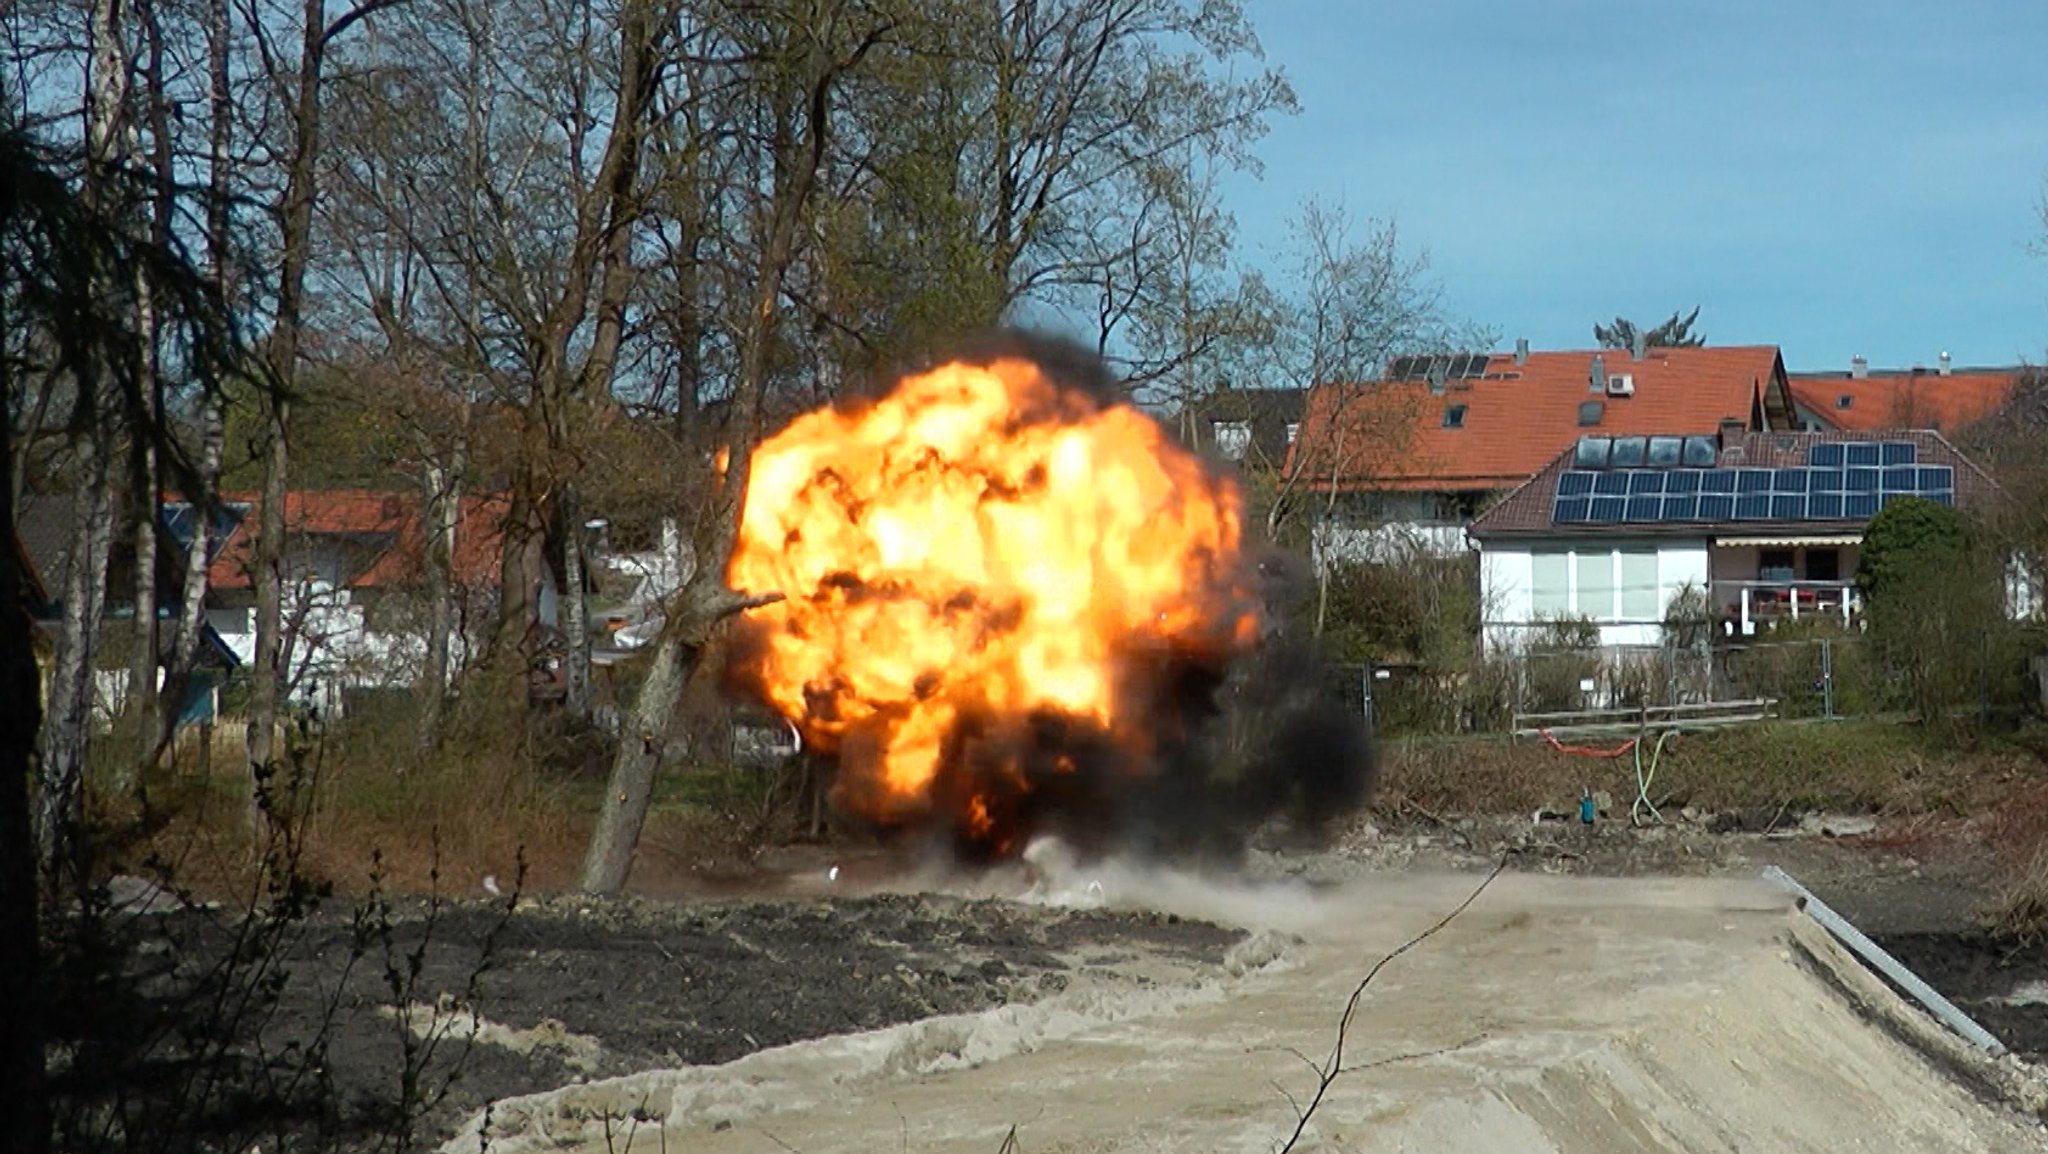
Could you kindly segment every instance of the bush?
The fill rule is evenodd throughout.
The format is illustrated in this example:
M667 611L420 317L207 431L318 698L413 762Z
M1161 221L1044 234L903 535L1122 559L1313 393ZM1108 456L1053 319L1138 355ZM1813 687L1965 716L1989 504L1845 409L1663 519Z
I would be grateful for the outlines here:
M1514 670L1504 662L1483 660L1477 645L1482 622L1477 556L1465 553L1444 558L1416 548L1390 561L1333 565L1328 573L1322 638L1325 655L1332 660L1384 670L1389 676L1371 681L1375 728L1382 733L1453 733L1475 728L1504 728L1514 700Z
M1584 617L1560 617L1543 621L1529 633L1524 658L1519 713L1544 713L1576 710L1586 708L1586 694L1582 687L1586 681L1600 682L1602 670L1599 627Z
M1970 727L1969 715L1981 716L2023 700L2023 659L2015 631L2005 612L2004 563L2000 549L1947 508L1920 498L1907 498L1891 504L1874 519L1867 533L1857 581L1864 591L1866 618L1877 653L1901 680L1905 704L1925 724Z

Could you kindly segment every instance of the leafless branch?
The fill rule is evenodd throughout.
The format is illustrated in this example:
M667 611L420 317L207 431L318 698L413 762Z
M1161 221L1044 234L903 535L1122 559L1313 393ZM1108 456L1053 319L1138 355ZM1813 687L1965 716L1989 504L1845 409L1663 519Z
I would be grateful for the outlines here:
M1346 1003L1329 1057L1318 1068L1318 1084L1306 1107L1297 1109L1298 1121L1292 1133L1279 1149L1278 1154L1289 1154L1301 1140L1310 1122L1339 1077L1347 1072L1366 1069L1429 1055L1425 1053L1398 1056L1348 1068L1344 1067L1343 1058L1349 1031L1366 990L1386 966L1419 946L1446 928L1477 900L1506 869L1510 857L1504 853L1483 880L1456 906L1435 923L1380 958L1358 982Z

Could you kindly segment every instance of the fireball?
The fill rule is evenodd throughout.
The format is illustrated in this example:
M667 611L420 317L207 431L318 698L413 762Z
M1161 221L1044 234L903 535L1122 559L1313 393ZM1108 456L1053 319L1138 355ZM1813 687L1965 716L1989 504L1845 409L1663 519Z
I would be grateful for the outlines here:
M1160 736L1152 716L1163 667L1224 667L1259 636L1259 604L1243 578L1241 493L1137 410L1061 384L1027 358L954 363L901 380L886 397L860 408L808 413L755 450L728 582L736 591L785 595L743 617L731 667L738 681L798 727L810 748L838 757L835 803L889 826L942 822L980 851L1006 855L1021 848L1034 798L1076 773L1077 757L1127 775L1149 773Z

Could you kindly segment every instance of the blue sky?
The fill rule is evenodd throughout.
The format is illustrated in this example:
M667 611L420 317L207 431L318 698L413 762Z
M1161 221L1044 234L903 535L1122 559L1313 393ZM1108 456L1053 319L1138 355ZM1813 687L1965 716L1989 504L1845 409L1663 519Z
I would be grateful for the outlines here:
M1699 328L1711 344L1779 343L1791 369L1842 369L1859 352L1881 368L1933 362L1946 349L1959 365L2048 360L2048 259L2034 254L2048 153L2048 3L1830 2L1676 4L1583 0L1531 3L1248 0L1269 62L1285 68L1303 105L1258 144L1264 176L1230 178L1224 190L1248 262L1271 265L1305 196L1340 202L1355 217L1394 217L1408 245L1425 248L1455 314L1546 349L1590 346L1592 324L1620 314L1648 323L1700 304Z

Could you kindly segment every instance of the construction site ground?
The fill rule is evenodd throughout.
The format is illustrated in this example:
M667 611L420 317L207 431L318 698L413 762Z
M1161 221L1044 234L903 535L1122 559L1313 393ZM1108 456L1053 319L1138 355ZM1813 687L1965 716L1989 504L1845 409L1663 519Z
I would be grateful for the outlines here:
M426 1122L453 1150L1268 1151L1285 1148L1323 1079L1347 998L1372 966L1453 911L1503 858L1506 869L1460 916L1383 967L1358 1002L1340 1065L1293 1150L2036 1150L2048 1147L2035 1062L2048 1057L2048 955L1989 942L1974 920L1998 876L1968 827L1808 821L1762 832L1524 820L1418 821L1388 830L1360 821L1322 848L1261 848L1239 870L1195 874L1115 863L1040 863L963 876L824 846L780 851L746 877L657 879L653 894L618 902L539 897L521 903L495 937L485 979L460 1000L504 903L464 900L439 912L412 1027L441 1031L432 1073L465 1064ZM402 1059L387 993L370 966L342 979L340 921L299 947L300 989L348 988L329 1058L338 1085L374 1094ZM1758 875L1767 864L1785 869L1909 963L2014 1051L1994 1060L1957 1041L1856 963ZM417 940L425 910L399 909L399 940Z

